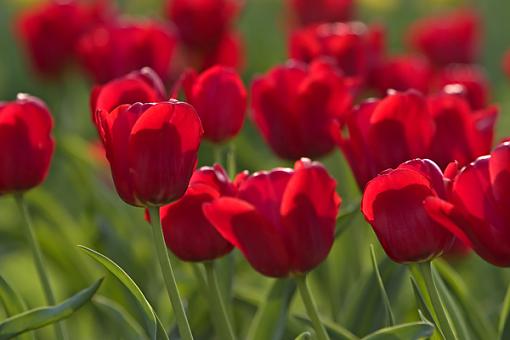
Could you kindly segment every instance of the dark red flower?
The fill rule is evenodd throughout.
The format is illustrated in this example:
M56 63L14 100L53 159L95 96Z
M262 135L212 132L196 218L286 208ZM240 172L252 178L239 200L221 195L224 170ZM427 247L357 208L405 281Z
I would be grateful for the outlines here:
M446 14L442 16L437 16L423 19L418 21L411 27L409 36L410 44L416 49L421 52L434 64L440 66L444 66L451 63L473 63L478 57L480 46L481 29L478 15L474 11L468 10L462 10L455 12Z
M352 22L348 23L333 23L307 27L296 31L292 35L290 39L289 53L290 57L299 60L309 63L318 57L325 56L332 58L347 76L357 76L364 79L381 57L383 40L382 32L375 27L370 29L360 22Z
M489 85L485 73L482 68L476 65L464 64L452 64L442 69L439 73L439 86L442 88L448 85L462 85L464 94L468 100L472 109L477 110L487 107L489 95Z
M161 80L152 69L147 67L140 70L132 72L122 77L110 81L103 85L98 85L94 87L91 93L90 102L91 110L94 120L96 110L103 110L109 112L113 110L118 106L124 104L133 104L137 102L147 103L154 102L160 102L166 100L165 88Z
M176 25L180 39L184 44L190 47L198 47L202 48L210 46L216 46L223 38L225 34L229 31L235 17L239 11L242 4L240 0L172 0L168 2L167 10L168 16Z
M239 181L238 198L225 197L220 198L204 206L205 215L223 237L239 249L254 268L262 274L273 277L283 277L293 274L308 272L321 263L328 254L333 243L336 219L341 200L335 191L336 183L321 164L302 159L296 163L294 170L278 168L268 172L259 172L249 176L245 176Z
M266 74L255 80L252 86L252 100L253 118L263 136L276 154L283 158L292 159L298 159L303 156L310 157L319 157L331 151L336 143L328 131L336 119L347 113L350 108L353 98L353 88L350 79L343 77L333 64L326 60L317 60L308 66L300 62L290 61L284 65L275 67Z
M427 199L426 204L427 209L432 217L461 239L465 239L466 243L471 243L474 250L487 261L498 266L510 266L510 215L508 207L510 203L510 143L506 142L497 146L490 155L481 157L464 168L455 179L452 188L452 197L450 201L435 199Z
M215 66L198 75L193 71L189 71L183 82L185 92L187 100L195 109L200 117L204 131L204 137L216 143L222 142L236 135L242 127L244 121L246 108L246 90L242 81L236 72L232 69L220 66Z
M400 263L407 263L428 261L440 255L451 247L454 241L453 234L429 217L424 205L424 201L429 198L446 198L446 179L437 165L429 160L415 159L402 164L395 169L389 169L368 182L363 196L361 209L368 223L370 223L387 255L393 260Z
M30 189L38 185L46 178L54 149L54 141L51 135L53 120L46 106L40 99L24 94L18 94L17 100L10 102L0 102L0 144L1 148L0 155L0 194L20 192Z
M176 39L170 27L156 22L118 22L108 25L99 26L89 32L78 41L77 52L79 60L84 69L89 73L96 83L103 83L144 67L150 67L163 79L167 79L176 43Z
M55 75L59 73L73 60L75 45L82 34L95 25L107 20L111 13L103 1L95 1L87 5L78 1L49 1L23 12L17 21L17 30L27 49L34 67L40 73L46 75Z
M164 206L160 209L163 232L167 246L174 254L182 260L195 262L208 261L224 256L233 249L233 245L224 239L206 218L202 209L203 205L224 196L231 196L235 194L235 190L225 171L220 165L216 164L212 167L203 167L195 171L191 179L189 187L183 197L171 204Z
M348 21L353 18L354 6L354 0L288 0L290 8L295 14L297 20L300 25L305 26L315 23Z
M181 197L185 192L197 162L197 156L202 130L199 117L191 105L173 100L165 102L144 104L140 103L120 105L111 112L100 110L96 111L99 133L103 142L111 168L112 174L117 191L122 199L129 204L137 206L160 206L171 202Z
M400 56L396 57L391 57L383 61L375 67L371 74L371 84L383 97L389 89L400 91L412 89L418 90L423 93L428 93L432 77L432 70L427 60L420 57L412 56Z

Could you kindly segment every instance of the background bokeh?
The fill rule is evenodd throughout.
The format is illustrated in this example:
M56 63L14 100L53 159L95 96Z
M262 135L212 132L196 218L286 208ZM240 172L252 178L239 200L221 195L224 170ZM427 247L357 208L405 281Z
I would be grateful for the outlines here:
M55 135L57 147L48 178L43 185L27 194L29 206L59 301L88 285L106 273L75 246L82 244L104 253L123 267L140 286L166 323L170 322L172 314L154 254L149 227L143 218L143 210L128 206L120 200L112 187L109 172L93 145L97 135L90 121L89 96L91 83L76 70L69 72L58 82L39 79L32 70L13 31L13 21L22 9L36 2L27 0L1 0L0 5L0 100L13 100L18 92L26 92L42 98L48 105L55 119ZM418 320L406 267L388 262L372 232L358 212L337 240L329 258L312 274L312 287L322 313L358 335L363 335L382 326L384 322L384 306L375 285L369 250L370 243L375 244L383 278L399 321ZM501 71L501 57L510 44L510 2L506 0L483 0L468 2L449 0L360 0L358 18L368 23L375 22L385 24L389 51L404 52L403 37L411 23L418 18L468 4L477 9L483 19L484 39L481 64L486 68L491 85L492 102L498 103L500 110L496 141L510 133L510 81ZM248 0L237 24L246 42L246 63L242 75L246 85L250 84L252 77L285 60L287 28L283 0ZM16 287L30 307L43 306L44 300L21 226L22 221L11 197L0 197L0 274ZM495 325L510 273L487 264L473 254L463 259L451 259L450 263L490 323ZM235 253L236 273L233 285L233 313L239 334L244 334L258 304L262 301L271 280L256 273L245 263L239 253ZM93 304L87 306L67 321L73 339L128 339L127 329L106 311ZM239 169L257 170L290 165L274 156L248 120L243 131L234 141ZM190 264L181 264L177 269L177 278L181 292L186 299L192 328L198 339L210 339L211 328L206 300L198 288ZM338 189L343 198L342 213L359 203L360 195L344 159L338 150L323 160L338 182ZM118 7L124 13L134 16L148 16L163 19L162 0L118 0ZM137 318L134 302L119 282L109 275L98 293L116 301ZM205 142L200 155L200 164L211 164L213 160L212 147ZM289 320L284 338L292 338L302 331L302 325ZM292 306L292 313L304 314L300 299L296 298ZM47 330L40 333L42 339L52 333ZM0 308L0 320L4 317Z

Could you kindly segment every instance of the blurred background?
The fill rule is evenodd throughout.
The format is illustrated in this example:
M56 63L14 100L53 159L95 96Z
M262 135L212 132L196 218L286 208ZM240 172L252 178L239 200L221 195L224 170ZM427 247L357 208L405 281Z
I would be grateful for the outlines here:
M18 14L38 2L29 0L2 0L0 7L0 101L12 101L18 92L25 92L39 97L47 103L54 117L57 147L48 178L43 185L27 194L29 206L59 301L90 284L100 276L108 276L98 293L117 302L137 319L138 315L132 299L126 289L75 246L81 244L102 252L123 267L140 286L167 325L171 323L172 313L154 253L149 226L143 219L143 210L131 207L121 201L114 190L100 150L95 147L96 132L90 120L89 96L92 82L73 66L59 80L43 79L35 73L13 28ZM360 337L384 325L384 307L375 284L369 249L370 242L376 246L381 271L398 321L418 320L406 267L392 263L387 260L371 230L359 212L351 216L328 258L312 275L312 287L322 313ZM510 2L503 0L463 1L455 0L358 0L356 18L367 23L381 23L386 29L388 50L393 53L406 52L404 36L410 24L418 18L437 14L456 7L469 6L477 10L483 21L483 43L481 63L486 69L491 88L491 102L499 104L500 110L496 141L509 135L510 129L510 81L502 71L501 62L504 51L510 48ZM236 24L245 42L245 62L241 73L247 87L253 77L286 60L288 31L285 4L283 0L247 0ZM16 288L30 307L44 305L43 296L21 226L22 221L11 197L0 197L0 274ZM449 264L462 279L462 289L470 294L490 324L496 325L498 312L510 279L510 273L487 264L473 254L462 258L449 260ZM272 280L259 275L246 264L239 253L235 252L236 274L233 284L232 310L238 334L245 335L258 303L262 301ZM122 322L96 304L89 304L66 322L74 339L121 339L130 338ZM238 169L257 170L292 164L273 155L248 118L242 133L234 139ZM192 329L198 339L209 339L212 330L206 300L198 288L190 265L181 263L176 272L180 290L186 301ZM343 198L342 213L357 205L361 196L342 154L337 150L322 160L338 181L338 189ZM163 0L118 0L115 5L121 13L135 17L149 17L165 21ZM282 338L291 339L304 329L295 319L288 322ZM213 162L212 146L205 142L201 150L199 161L202 166ZM298 297L292 303L292 314L305 314ZM47 328L39 333L40 339L46 339L52 333ZM0 308L0 320L4 317Z

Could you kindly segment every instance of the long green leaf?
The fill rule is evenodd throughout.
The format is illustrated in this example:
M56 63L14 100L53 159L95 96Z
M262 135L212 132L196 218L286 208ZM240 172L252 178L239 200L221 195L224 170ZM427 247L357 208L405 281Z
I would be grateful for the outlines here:
M421 321L415 322L403 324L386 328L381 329L363 338L362 340L416 340L429 337L433 334L434 330L434 326L432 323Z
M376 278L385 307L386 311L387 323L389 327L395 325L395 321L389 298L386 291L382 278L379 271L374 248L373 244L370 244L371 259L374 271Z
M510 320L509 322L510 316L510 286L509 284L504 300L499 318L498 330L499 334L499 339L502 340L506 339L510 339Z
M79 292L70 298L59 304L54 306L37 308L18 314L7 319L0 323L0 340L9 339L25 332L37 329L69 317L76 311L91 299L101 284L103 279L102 278L89 287Z
M322 318L321 321L325 327L328 334L332 340L358 340L359 338L348 330L341 326L331 321ZM311 322L307 316L298 314L292 315L301 322L311 326Z
M291 300L294 295L296 288L295 280L289 280L275 280L264 302L260 305L254 318L250 326L247 339L252 340L261 340L280 339L282 336L285 329L285 324L287 319L287 315Z
M334 236L336 240L341 235L342 235L344 231L346 231L349 226L351 225L359 211L360 205L360 203L356 203L351 205L346 208L344 208L342 214L338 216L336 224L335 236Z
M311 340L313 339L312 334L310 331L306 331L298 335L295 339L296 340Z
M79 245L79 248L85 251L85 253L102 265L122 283L131 293L134 296L143 312L145 317L145 330L151 339L157 339L159 336L163 336L167 339L166 333L162 325L152 307L140 289L127 273L113 261L104 255L87 247Z
M0 302L4 309L7 316L9 317L14 315L23 313L27 308L27 307L20 295L10 286L4 278L0 276ZM25 340L34 339L33 334L23 334L18 337L19 340Z
M96 295L93 299L93 303L106 312L116 322L118 326L117 328L123 330L128 329L127 333L130 339L146 339L147 337L143 330L135 319L118 303L106 297Z

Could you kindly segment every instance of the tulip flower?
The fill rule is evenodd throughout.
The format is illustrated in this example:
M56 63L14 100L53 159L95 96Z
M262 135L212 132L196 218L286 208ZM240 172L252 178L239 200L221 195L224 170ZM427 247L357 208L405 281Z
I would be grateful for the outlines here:
M110 19L110 12L101 0L88 5L75 1L48 1L23 12L17 21L17 30L28 52L34 68L43 75L58 75L69 62L75 58L75 46L80 37L94 26Z
M80 64L96 83L104 83L133 71L146 67L152 68L161 78L167 79L177 40L170 26L154 22L132 22L122 21L99 26L82 36L77 44L77 53Z
M202 210L202 206L219 198L235 195L235 189L224 169L217 164L213 167L203 167L195 171L191 179L189 187L183 197L176 201L160 208L162 226L166 244L173 253L182 260L194 262L210 261L223 256L230 252L233 248L232 244L225 240L211 224L205 216Z
M451 63L471 63L475 62L478 56L480 47L480 36L481 36L479 19L475 12L470 10L461 10L456 12L446 14L442 16L437 16L420 20L411 27L409 36L409 40L412 47L421 52L434 64L438 66L444 66Z
M487 106L489 97L489 85L485 73L482 68L476 65L462 64L455 64L445 67L440 71L438 76L439 87L443 88L448 85L462 85L463 89L463 93L468 100L472 109L475 110L479 110Z
M284 65L275 67L265 75L256 79L252 86L252 100L253 118L263 137L278 156L288 159L298 159L303 156L318 157L326 154L334 148L335 141L329 132L335 119L342 117L350 108L353 98L353 84L351 79L346 78L327 60L317 60L308 66L300 62L290 61Z
M46 106L40 99L24 94L18 94L17 100L10 102L0 102L0 144L2 148L0 155L0 194L13 194L23 192L41 184L46 177L54 150L54 141L51 135L53 120Z
M301 26L305 26L316 23L349 21L353 17L354 7L354 0L288 0L290 9L295 13L297 21Z
M410 56L399 56L395 57L391 57L383 61L379 65L375 66L370 76L372 85L383 97L388 90L405 91L410 89L414 89L424 93L428 92L430 87L432 76L432 71L430 66L426 60L420 57Z
M204 138L208 139L216 143L220 143L229 139L238 134L243 125L246 108L246 91L241 79L235 71L229 68L219 66L215 66L198 75L194 71L190 71L183 81L184 88L187 100L195 109L200 117L204 131Z
M108 112L112 111L118 106L125 104L133 104L137 102L160 102L166 99L166 91L162 82L158 76L152 69L145 67L140 70L132 72L122 77L114 79L103 85L97 85L93 88L90 99L91 112L94 120L96 110L103 110Z
M510 266L510 228L508 210L510 186L510 142L504 142L493 149L490 155L480 157L475 161L464 168L455 179L452 186L452 198L448 200L436 198L426 200L427 209L432 217L457 236L472 246L476 253L487 261L497 266L506 267Z
M107 157L110 164L115 185L120 196L126 203L136 206L161 206L179 198L184 194L197 162L197 154L202 133L202 129L199 118L194 109L188 104L174 100L165 102L144 104L140 103L120 105L111 112L100 110L96 111L96 119L100 136L105 147Z
M364 79L381 57L383 40L382 32L375 27L369 28L360 22L352 22L348 23L333 23L307 27L294 32L290 39L289 54L291 58L303 61L309 63L318 57L325 56L334 59L340 69L348 76L356 76Z

